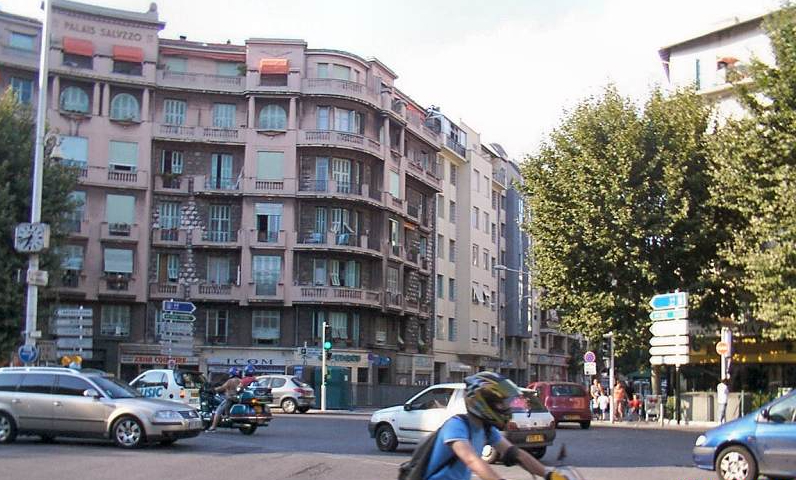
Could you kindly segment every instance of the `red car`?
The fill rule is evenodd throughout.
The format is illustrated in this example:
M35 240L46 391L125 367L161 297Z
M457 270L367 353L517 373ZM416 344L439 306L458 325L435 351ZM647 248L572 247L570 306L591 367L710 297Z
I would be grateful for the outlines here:
M528 385L529 389L536 391L540 399L555 419L557 424L563 422L575 422L580 424L581 428L588 429L591 423L592 413L589 408L590 398L585 386L576 383L566 382L535 382Z

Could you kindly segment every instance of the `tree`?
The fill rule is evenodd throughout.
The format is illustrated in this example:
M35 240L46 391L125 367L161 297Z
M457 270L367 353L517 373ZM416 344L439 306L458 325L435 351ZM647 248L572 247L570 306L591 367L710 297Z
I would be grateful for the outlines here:
M13 242L13 233L17 223L29 221L30 215L32 169L35 134L35 125L30 108L19 104L10 88L0 98L0 213L0 256L3 260L0 264L0 364L8 360L14 346L20 343L24 325L25 275L27 268L27 256L15 252ZM54 162L46 154L44 164L42 210L42 220L51 225L51 250L42 257L40 268L50 272L51 284L57 279L60 263L57 250L67 236L65 221L76 206L69 196L76 183L77 173L75 169ZM45 288L40 296L44 300L53 296L54 292Z
M527 157L522 169L525 184L523 188L532 215L526 227L533 240L535 281L544 291L542 302L546 308L557 308L565 330L582 333L594 342L609 331L615 331L617 352L628 352L646 344L649 337L649 300L654 294L679 289L691 292L691 316L704 321L716 320L721 285L708 274L717 257L716 243L721 237L713 210L709 207L707 137L710 109L694 91L684 90L667 97L655 90L641 110L610 86L600 96L587 99L566 115L537 155Z
M713 205L729 219L730 240L722 245L719 275L725 277L733 289L727 293L738 297L739 308L735 310L734 320L742 321L752 318L764 321L763 335L771 339L796 339L796 186L793 181L796 177L796 6L786 6L764 21L777 65L769 66L755 59L748 67L748 77L738 70L727 75L737 85L738 99L749 114L742 119L729 119L713 145L713 185L711 192Z

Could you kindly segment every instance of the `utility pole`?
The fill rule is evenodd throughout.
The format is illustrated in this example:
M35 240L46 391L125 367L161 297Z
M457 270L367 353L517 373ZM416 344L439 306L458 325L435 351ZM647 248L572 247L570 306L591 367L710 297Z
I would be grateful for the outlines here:
M326 376L327 372L326 357L326 337L327 323L324 321L322 325L322 372L321 395L321 411L326 411Z
M602 336L609 339L609 382L608 395L610 400L609 403L609 419L612 424L615 420L615 405L613 391L615 380L614 344L614 335L612 331Z

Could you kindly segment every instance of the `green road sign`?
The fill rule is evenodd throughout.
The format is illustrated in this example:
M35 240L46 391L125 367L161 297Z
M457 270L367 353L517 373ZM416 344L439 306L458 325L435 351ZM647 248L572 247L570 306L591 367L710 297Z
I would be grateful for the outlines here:
M673 308L675 309L659 310L655 310L650 313L650 319L654 321L667 320L671 320L684 319L688 318L688 308Z

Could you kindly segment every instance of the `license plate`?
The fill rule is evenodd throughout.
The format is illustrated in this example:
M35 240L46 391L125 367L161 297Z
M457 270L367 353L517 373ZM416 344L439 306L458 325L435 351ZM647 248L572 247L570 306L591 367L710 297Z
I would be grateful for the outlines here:
M576 415L565 415L563 418L566 420L579 420L580 418L580 416Z
M532 443L543 442L544 440L544 435L540 434L530 434L532 435L527 435L526 439L526 443Z
M203 427L203 424L201 419L196 419L194 420L190 420L189 423L189 428L192 429L198 429Z

